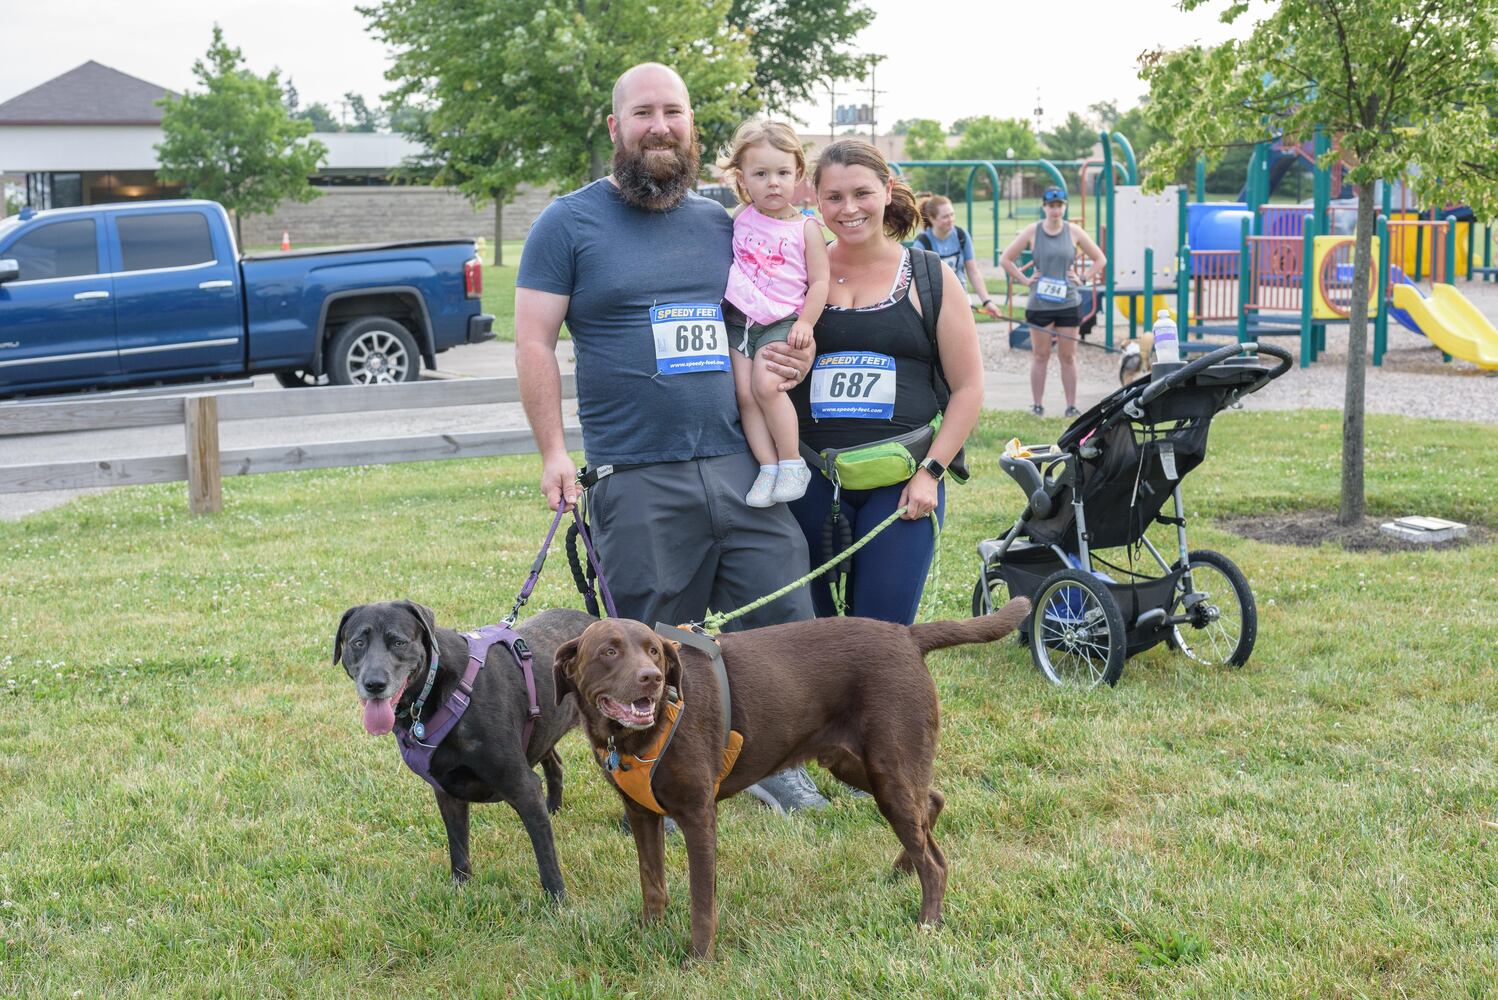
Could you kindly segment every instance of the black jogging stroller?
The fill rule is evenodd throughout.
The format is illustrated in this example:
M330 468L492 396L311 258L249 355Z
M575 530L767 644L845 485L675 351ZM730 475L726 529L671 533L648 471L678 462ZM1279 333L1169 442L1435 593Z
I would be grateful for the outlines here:
M1254 597L1245 576L1224 554L1188 548L1181 480L1204 460L1210 423L1217 413L1287 372L1293 357L1277 346L1246 343L1226 345L1187 363L1154 365L1151 377L1118 389L1074 421L1054 445L1009 447L999 463L1029 498L1022 514L1005 535L978 543L982 567L973 596L973 614L987 614L1013 596L1028 596L1032 612L1019 631L1041 673L1054 684L1115 685L1127 659L1164 641L1202 664L1242 666L1254 647L1257 621ZM1153 522L1175 526L1179 553L1169 561L1145 535ZM1173 500L1174 516L1161 515L1165 502ZM1260 363L1262 354L1278 360L1272 368ZM1099 551L1123 549L1106 560Z

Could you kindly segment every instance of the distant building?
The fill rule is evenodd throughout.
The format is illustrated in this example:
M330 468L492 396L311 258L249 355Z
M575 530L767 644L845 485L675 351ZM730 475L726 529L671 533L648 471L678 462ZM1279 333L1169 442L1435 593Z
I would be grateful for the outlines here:
M176 95L162 87L91 61L0 104L0 178L15 177L27 205L40 209L181 197L182 188L160 183L155 146L163 141L161 99ZM392 184L391 173L420 147L395 133L316 133L329 152L324 166L308 180L324 195L309 203L284 202L269 216L246 216L242 221L246 246L277 244L285 230L297 245L387 240L421 237L491 238L494 226L493 206L477 211L456 189ZM504 238L520 240L551 198L543 192L524 190L503 212Z

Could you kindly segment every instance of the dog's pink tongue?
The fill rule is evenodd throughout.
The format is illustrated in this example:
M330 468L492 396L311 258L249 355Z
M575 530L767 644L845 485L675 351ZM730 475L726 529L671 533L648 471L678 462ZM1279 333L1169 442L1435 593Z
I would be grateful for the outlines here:
M363 703L364 707L363 723L366 731L372 735L381 736L390 733L394 726L394 699L365 699Z

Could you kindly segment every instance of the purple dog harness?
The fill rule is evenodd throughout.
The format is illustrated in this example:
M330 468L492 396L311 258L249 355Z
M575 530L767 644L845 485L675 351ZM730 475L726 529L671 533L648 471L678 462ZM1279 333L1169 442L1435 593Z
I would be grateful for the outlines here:
M416 737L412 728L397 724L394 730L402 757L409 769L439 790L441 785L432 777L430 769L432 756L469 707L474 683L492 646L502 642L520 668L525 681L528 698L528 716L522 733L522 749L528 748L535 722L541 714L532 667L532 655L523 638L507 623L500 623L464 634L469 652L467 667L455 690L426 723L420 723L425 741ZM429 671L435 673L437 666L435 657ZM419 714L419 707L412 711L413 718Z
M431 759L445 738L459 722L471 703L473 686L491 647L498 642L505 646L520 669L525 682L528 700L528 713L522 734L522 750L528 749L535 723L541 714L532 666L532 655L524 639L512 628L520 610L530 597L539 579L551 542L566 511L565 505L559 503L556 515L526 581L508 615L499 623L464 634L468 647L468 664L456 688L441 707L425 722L421 721L421 712L434 683L439 665L438 654L434 647L423 690L410 711L410 726L395 725L394 732L403 759L411 771L441 792L441 787L431 774ZM597 562L591 544L583 534L590 560ZM612 599L608 603L612 614Z

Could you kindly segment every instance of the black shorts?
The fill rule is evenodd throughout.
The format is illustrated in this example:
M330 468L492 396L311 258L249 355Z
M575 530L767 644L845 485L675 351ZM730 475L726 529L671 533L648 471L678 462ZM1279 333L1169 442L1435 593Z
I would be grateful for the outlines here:
M1032 326L1045 327L1075 328L1080 326L1081 311L1079 306L1070 306L1057 309L1035 309L1027 308L1025 315L1026 322Z

